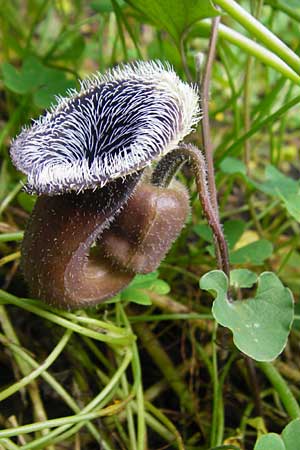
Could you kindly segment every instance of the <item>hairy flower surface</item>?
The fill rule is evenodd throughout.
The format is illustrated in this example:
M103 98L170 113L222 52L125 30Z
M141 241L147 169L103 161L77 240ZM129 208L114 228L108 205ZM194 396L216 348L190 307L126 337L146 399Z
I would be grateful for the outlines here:
M42 194L57 194L73 190L78 191L104 186L108 182L141 169L170 151L190 132L200 119L197 90L180 80L172 68L159 62L137 62L117 67L102 75L98 74L81 82L81 91L71 90L68 97L59 97L57 105L52 107L50 111L34 122L30 128L24 128L18 137L12 142L11 157L16 167L27 175L27 191Z

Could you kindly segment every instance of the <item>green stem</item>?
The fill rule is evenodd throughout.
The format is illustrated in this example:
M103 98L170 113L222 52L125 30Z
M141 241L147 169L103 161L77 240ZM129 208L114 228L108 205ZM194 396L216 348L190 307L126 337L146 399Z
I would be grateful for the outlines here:
M40 375L44 371L51 365L52 365L67 344L72 334L73 331L67 330L54 349L40 366L16 383L3 390L0 394L0 402L10 396L30 383ZM0 334L0 341L5 344L7 340L4 336Z
M136 396L137 428L137 450L144 450L146 447L146 438L145 411L143 383L142 372L141 367L137 343L135 341L132 346L132 350L133 354L132 359L132 369L134 381L134 386L136 386ZM124 311L121 304L119 304L121 318L127 329L131 332L134 332L131 328L130 322Z
M272 51L276 54L292 68L298 73L300 73L300 58L285 44L267 28L233 0L215 0L215 3L221 7L225 11L233 18L243 26L253 35L262 42Z
M14 232L12 233L6 233L0 234L0 242L18 241L20 241L23 239L24 233L25 232Z
M218 324L215 321L212 337L212 367L213 399L213 409L212 416L211 437L210 439L212 448L220 443L217 442L218 436L218 430L219 426L218 422L220 402L219 395L220 397L219 380L218 370L217 351L216 340Z
M19 450L20 448L19 446L14 443L9 439L0 439L0 449L3 450L5 449L10 450ZM1 446L3 445L4 447Z
M257 365L268 379L275 389L285 408L287 412L292 419L296 419L300 417L300 407L288 385L284 379L280 374L273 364L266 362L257 362Z
M57 396L58 394L70 408L72 410L76 413L80 413L81 409L74 400L68 392L58 383L54 377L45 370L39 375L52 387L55 392ZM7 345L9 349L13 352L32 368L37 369L39 368L39 364L29 355L27 351L23 350L21 346L15 344L9 341L8 341ZM101 440L100 435L94 425L88 422L87 425L91 433L98 442L102 441Z
M274 69L295 83L300 85L300 76L275 54L270 51L252 40L244 36L240 33L224 25L220 24L219 27L219 36L235 45L247 53L255 57L263 63ZM200 30L208 33L211 27L211 21L204 20L197 24L196 30Z
M45 410L40 393L37 382L34 380L29 384L27 389L32 403L33 412L33 416L35 420L39 421L43 421L47 419L46 411ZM14 343L16 347L21 345L17 335L14 329L9 316L6 310L5 306L0 304L0 323L2 327L4 333L6 337L10 342ZM17 353L13 353L16 362L23 376L27 376L30 371L30 367ZM54 450L51 444L46 450ZM42 433L46 433L49 431L45 428Z
M127 332L119 328L104 322L101 325L97 320L99 329L94 330L83 327L61 316L70 315L70 313L65 313L62 311L51 312L49 308L45 307L38 302L28 299L21 299L10 294L0 289L0 304L6 304L4 303L12 304L28 311L65 328L67 328L85 336L104 342L111 344L128 345L135 339L134 335ZM74 318L74 320L80 320L76 316L71 314ZM53 308L52 311L56 311Z
M19 192L22 188L23 187L23 183L21 182L19 182L9 193L4 199L1 204L0 207L0 215L2 215L2 214L9 204Z
M195 416L194 400L190 394L189 390L182 377L177 367L175 367L169 356L162 347L156 337L146 324L135 323L134 329L146 350L149 354L156 365L163 374L170 386L177 395L180 400L181 405L191 414Z
M184 443L181 436L179 432L170 420L157 408L150 403L146 402L147 411L148 410L166 426L168 430L170 430L174 435L176 439L178 447L179 450L185 450Z
M244 141L254 135L258 131L269 124L274 122L291 108L299 104L300 100L300 96L297 96L289 102L285 104L275 112L267 117L267 118L263 120L258 122L256 120L250 130L241 136L229 147L224 151L222 155L222 159L229 155L234 156L238 153L240 145L243 145Z
M299 23L300 21L300 13L291 6L288 6L286 0L266 0L266 4L270 5L272 8L281 11L297 22Z
M103 390L87 405L81 410L80 414L74 416L62 418L65 419L65 423L61 422L51 426L57 427L56 429L39 439L31 442L22 447L22 450L26 450L44 447L41 447L49 442L59 442L73 435L83 426L85 426L87 421L97 417L100 417L104 415L110 415L103 412L108 410L113 406L119 406L117 405L113 405L99 411L96 410L103 407L102 402L107 403L112 400L111 399L110 395L120 382L120 379L130 363L132 358L132 352L128 349L126 351L122 362ZM71 424L78 424L74 428L70 430ZM59 435L59 439L54 439L54 438ZM39 424L32 424L33 427ZM61 419L53 419L58 421ZM115 412L111 411L112 415ZM92 416L89 416L90 412ZM2 436L0 432L0 437ZM122 405L122 403L118 405Z
M48 421L34 423L22 426L17 427L13 429L0 431L0 437L8 437L17 436L21 434L26 434L42 430L46 427L49 428L54 428L60 426L64 426L81 422L93 420L99 417L110 416L118 413L123 409L126 404L128 400L126 400L115 405L115 404L109 406L100 410L88 413L83 413L76 415L47 420ZM30 448L26 445L21 448Z

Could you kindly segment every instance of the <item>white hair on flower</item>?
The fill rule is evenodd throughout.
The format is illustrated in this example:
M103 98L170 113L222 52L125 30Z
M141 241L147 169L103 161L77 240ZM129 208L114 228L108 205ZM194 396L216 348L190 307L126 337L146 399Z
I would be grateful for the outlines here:
M180 80L170 65L156 61L138 62L119 66L106 72L104 75L98 74L82 81L80 91L72 90L68 91L68 97L57 97L57 105L52 107L45 115L34 122L30 128L25 127L13 142L11 148L11 157L16 167L27 175L27 191L43 194L57 194L73 190L79 191L103 186L112 180L132 173L145 167L173 149L186 135L190 133L201 118L198 99L197 89Z

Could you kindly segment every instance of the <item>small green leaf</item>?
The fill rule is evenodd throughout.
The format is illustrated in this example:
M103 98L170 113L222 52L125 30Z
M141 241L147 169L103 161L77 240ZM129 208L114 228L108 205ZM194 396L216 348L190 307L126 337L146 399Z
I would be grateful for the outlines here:
M121 294L121 300L126 301L128 301L142 305L151 305L152 303L148 295L144 292L138 289L131 287L127 287Z
M27 194L26 192L20 192L17 197L18 202L21 207L26 211L30 213L32 212L34 205L36 201L36 196Z
M265 172L266 181L263 183L257 184L257 187L262 191L272 196L276 196L287 197L288 195L295 194L298 192L300 186L298 182L280 172L278 169L271 165L268 165Z
M293 298L290 290L284 287L278 277L273 272L264 272L258 278L258 287L255 297L243 300L229 301L227 297L228 285L228 280L225 274L221 271L216 270L208 273L203 276L200 281L200 285L201 289L207 290L216 294L216 298L213 304L212 312L218 323L228 328L232 331L235 345L243 352L254 359L260 361L270 361L276 358L282 351L286 344L291 327L294 313L293 302ZM244 287L250 284L254 280L247 271L244 275L240 272L234 274L234 284L241 283L238 287Z
M46 108L55 102L55 95L64 94L67 89L75 88L75 82L66 78L65 72L59 70L46 67L34 56L29 56L24 60L22 68L18 70L11 65L7 63L2 64L2 70L4 82L7 88L14 92L22 95L27 94L32 94L34 102L39 108Z
M168 31L178 45L184 33L196 22L202 19L216 16L216 15L220 14L212 5L210 0L157 0L126 0L129 4L143 14L158 27L164 30Z
M273 251L273 247L271 243L267 240L261 239L244 246L234 251L230 252L230 262L233 264L238 264L251 263L256 265L260 265L268 258L272 255Z
M153 284L154 281L157 280L158 276L158 272L156 271L155 271L148 274L140 274L136 275L132 282L131 281L130 286L133 286L137 288L144 289L151 288Z
M213 235L211 229L208 225L204 224L198 224L193 227L193 231L200 237L206 241L212 243L213 241Z
M164 281L158 278L159 274L157 270L153 272L148 274L140 274L136 275L129 285L119 294L121 300L126 301L137 303L143 305L151 305L152 303L147 291L152 291L158 294L163 295L169 293L170 289L169 285Z
M269 434L261 436L257 442L255 446L254 450L286 450L286 448L281 438L278 434L274 433L269 433Z
M235 269L230 272L230 277L231 285L237 289L238 288L251 288L257 281L257 275L253 272L247 269Z
M282 199L289 214L298 221L300 222L300 193L295 193L297 194L291 194L286 197L282 197Z
M20 94L24 94L28 93L32 91L39 85L42 75L43 67L36 57L32 56L28 56L24 61L21 70L17 70L15 67L8 63L2 63L2 71L4 83L7 88L16 93Z
M113 5L111 0L95 0L91 2L91 8L95 10L94 11L101 13L110 13L114 11ZM120 7L123 7L125 3L123 0L116 0Z
M284 429L281 436L275 433L271 433L261 436L257 441L254 450L299 450L300 434L300 419L295 419L288 424Z
M246 228L246 224L244 221L240 220L229 220L224 223L224 234L228 244L229 249L232 249L234 246L239 240L243 234Z
M238 159L233 157L227 157L221 162L220 167L223 172L227 174L234 174L238 173L242 174L246 176L247 172L247 171L246 167L244 163Z
M59 95L59 94L63 95L69 89L75 88L75 82L71 80L66 79L64 72L58 70L52 69L46 69L43 75L43 79L38 90L34 93L33 98L36 105L41 108L48 108L51 104L56 102L55 96Z
M233 248L236 243L240 238L244 232L246 227L246 223L241 220L229 220L224 223L224 231L225 237L227 241L229 249ZM198 224L193 227L193 231L199 236L208 242L213 243L213 237L211 229L208 225L202 224Z
M160 295L165 295L169 293L170 291L170 287L167 282L166 282L163 280L158 279L157 281L156 279L152 286L152 291Z
M283 429L282 436L286 449L287 450L299 450L300 436L300 419L296 419L292 421Z
M238 220L230 220L224 223L224 234L228 244L230 260L231 264L244 264L249 263L255 265L260 265L273 254L273 245L269 241L264 239L255 241L234 251L234 247L244 233L246 226L245 222ZM194 232L203 239L210 243L214 242L212 232L209 226L204 224L198 224L193 227ZM207 246L207 250L213 257L215 253L213 245Z
M298 221L300 221L300 185L298 181L296 181L280 172L279 170L271 165L266 168L265 176L267 180L263 183L257 183L257 188L267 194L271 196L280 198L290 215Z

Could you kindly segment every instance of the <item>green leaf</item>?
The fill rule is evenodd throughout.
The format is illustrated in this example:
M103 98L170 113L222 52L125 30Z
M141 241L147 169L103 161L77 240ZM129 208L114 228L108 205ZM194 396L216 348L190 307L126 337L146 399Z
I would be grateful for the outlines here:
M137 287L141 289L145 289L149 288L150 289L155 281L158 277L158 273L159 272L155 271L148 274L140 274L136 275L130 285L133 286Z
M212 312L218 323L228 328L232 331L235 345L243 352L254 359L260 361L270 361L276 358L282 351L286 344L291 327L294 314L293 296L290 290L284 287L278 277L273 272L264 272L258 278L258 286L255 297L249 299L229 301L227 297L228 285L228 280L225 274L221 271L216 270L208 273L203 276L200 281L200 288L212 292L216 293L216 298L213 304ZM238 288L250 287L248 270L243 277L241 273L234 276L235 285L238 281Z
M148 274L137 274L130 284L119 294L119 298L116 300L128 301L139 304L144 305L151 305L152 301L146 291L152 291L158 294L163 295L169 293L170 289L169 285L164 281L158 278L159 274L157 270L153 272Z
M290 215L298 221L300 221L300 185L298 181L296 181L280 172L278 169L271 165L266 167L265 175L266 179L265 182L256 184L257 188L263 192L273 197L280 198Z
M239 220L229 220L224 223L224 232L228 245L229 249L232 249L236 243L240 238L244 232L246 227L246 222ZM199 236L208 242L213 243L213 237L212 232L209 226L205 224L198 224L193 227L193 231Z
M233 264L241 264L250 263L254 265L260 265L273 254L273 247L270 241L264 239L255 241L234 251L234 247L244 233L246 226L245 222L238 220L229 220L224 223L224 234L228 243L230 262ZM193 227L194 232L203 239L209 243L213 243L213 236L210 227L204 224L198 224ZM215 253L213 245L207 246L207 250L213 257Z
M300 419L295 419L288 424L284 429L281 436L275 433L271 433L261 436L257 441L254 450L299 450L300 434Z
M257 281L257 275L253 272L247 269L235 269L230 272L230 281L232 286L236 288L236 289L240 287L247 288L251 288Z
M160 295L165 295L169 293L170 291L170 287L167 282L166 282L163 280L158 279L157 281L156 279L152 286L152 291Z
M244 221L240 220L229 220L224 223L224 234L228 244L229 249L232 249L234 246L239 240L243 234L246 228L246 224Z
M234 174L238 173L242 174L246 176L247 172L247 171L246 167L244 163L238 159L233 157L227 157L221 162L220 167L223 172L227 174Z
M34 195L30 195L25 192L20 192L17 197L18 202L21 207L26 211L30 213L32 212L37 197Z
M284 428L284 429L282 433L282 437L287 450L299 450L300 436L300 419L296 419L292 421Z
M121 300L125 301L129 301L135 303L143 305L151 305L152 303L148 295L142 291L138 289L131 287L127 287L121 294Z
M75 81L67 79L65 74L63 71L46 67L34 56L29 56L24 60L22 68L19 70L15 69L11 64L7 63L2 64L2 70L4 83L7 88L18 94L32 94L34 102L39 108L46 108L55 102L55 95L64 94L67 89L75 88Z
M210 0L138 0L127 0L128 3L144 15L159 28L168 31L178 45L184 33L188 31L191 26L198 21L205 18L213 17L220 14L212 5Z
M16 93L21 94L25 94L30 92L36 88L40 83L43 70L43 67L38 60L38 59L32 56L29 56L24 60L22 68L18 71L15 67L8 63L2 63L2 71L4 83L7 88Z
M300 221L300 193L296 193L298 194L291 194L286 197L282 197L282 199L289 214L298 221Z
M65 94L68 89L76 88L75 81L67 79L63 71L52 69L44 68L43 75L40 85L38 90L34 93L33 98L36 105L41 108L48 108L51 104L56 102L55 96Z
M211 229L208 225L204 224L198 224L193 227L193 231L200 237L206 241L212 243L213 241L213 235Z
M96 12L103 13L110 13L114 11L114 9L111 0L95 0L91 2L91 6ZM116 0L120 7L123 7L125 3L124 0Z
M254 450L286 450L286 448L281 438L278 434L274 433L269 433L269 434L261 436L257 442L255 446Z
M268 165L265 172L266 182L256 185L260 190L272 196L279 196L286 197L292 194L296 194L300 188L299 183L283 174L278 169L271 165Z
M262 239L246 245L234 251L230 252L230 262L233 264L239 264L250 263L256 265L260 265L268 258L272 255L273 251L273 245L268 240Z

